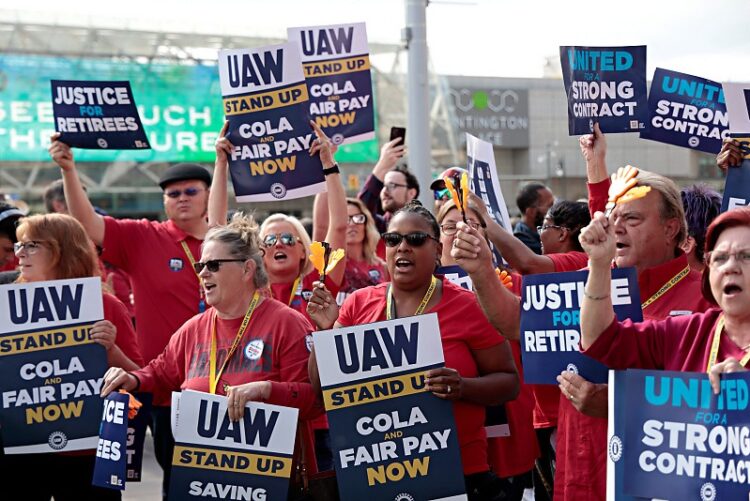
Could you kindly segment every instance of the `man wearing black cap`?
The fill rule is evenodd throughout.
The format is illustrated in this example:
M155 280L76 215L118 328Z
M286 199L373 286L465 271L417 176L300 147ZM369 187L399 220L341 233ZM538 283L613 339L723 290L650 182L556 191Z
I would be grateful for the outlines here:
M49 150L51 157L61 167L65 194L70 214L80 221L95 244L103 248L102 259L121 268L129 274L133 289L137 335L140 349L146 363L155 358L163 351L173 333L187 320L205 309L200 282L191 264L200 258L200 246L208 228L206 219L208 196L211 177L206 168L193 164L181 164L169 167L162 176L159 183L164 192L164 208L168 219L164 222L141 220L119 220L96 213L85 192L78 176L70 147L58 140L60 134L54 134ZM157 460L164 470L163 497L167 493L173 445L170 423L170 395L155 394L152 421Z

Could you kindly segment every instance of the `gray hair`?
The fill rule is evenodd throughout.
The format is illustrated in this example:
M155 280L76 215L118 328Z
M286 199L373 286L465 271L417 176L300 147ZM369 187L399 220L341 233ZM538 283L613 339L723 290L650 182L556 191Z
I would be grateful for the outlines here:
M203 242L203 246L212 241L219 242L227 246L231 255L236 258L248 260L252 259L256 265L254 280L255 287L260 289L268 285L268 276L263 264L263 253L259 236L259 226L251 215L246 215L241 212L236 212L227 226L212 227L207 233Z
M654 190L661 194L662 204L660 215L662 221L673 218L677 220L680 226L678 232L675 236L675 247L681 246L687 235L687 225L680 191L676 184L670 179L664 176L649 171L639 170L638 174L636 177L638 186L649 186Z

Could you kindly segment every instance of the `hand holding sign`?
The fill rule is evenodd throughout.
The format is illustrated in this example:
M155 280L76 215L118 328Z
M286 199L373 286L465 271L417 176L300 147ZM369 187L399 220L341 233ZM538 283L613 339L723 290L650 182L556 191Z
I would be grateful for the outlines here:
M460 374L455 369L444 367L427 371L426 376L426 381L427 389L433 393L437 397L448 400L459 400L462 398L463 380Z
M593 133L584 135L579 138L579 145L583 156L587 164L598 165L603 165L606 159L607 145L605 135L601 132L598 121L593 126Z
M580 413L593 417L606 418L608 401L607 398L607 384L593 384L577 374L569 371L564 371L557 379L562 393Z
M139 385L138 381L135 376L119 367L110 367L104 375L100 396L105 397L115 390L123 389L129 392L136 390Z
M307 312L310 317L315 323L320 330L326 330L332 328L338 317L338 307L335 299L322 282L313 282L313 293L308 303Z
M104 320L94 323L90 331L90 338L105 348L108 352L115 346L115 342L117 330L115 325L111 322L106 320Z
M740 142L736 139L728 138L723 141L721 150L717 156L716 160L718 167L724 171L726 171L728 167L732 167L739 166L743 160L743 154Z
M261 402L265 401L270 397L271 391L271 381L255 381L237 386L228 386L226 392L228 403L227 409L230 421L236 422L242 419L245 411L245 407L248 402Z
M229 140L226 136L229 128L229 122L227 119L224 124L215 143L216 155L216 164L225 169L228 167L228 158L232 153L234 149L234 145Z
M53 160L63 171L68 172L75 169L75 164L71 148L60 140L61 133L56 132L50 136L51 143L48 149L50 156Z
M711 367L708 375L714 394L718 395L721 390L721 379L720 375L727 373L743 372L748 370L735 358L731 357L722 362L718 363Z

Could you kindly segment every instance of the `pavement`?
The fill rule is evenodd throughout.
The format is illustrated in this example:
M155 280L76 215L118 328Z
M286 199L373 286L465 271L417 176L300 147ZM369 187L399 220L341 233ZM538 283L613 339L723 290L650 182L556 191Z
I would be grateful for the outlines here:
M123 493L123 501L161 501L161 492L162 470L158 464L154 454L153 439L148 428L144 446L144 452L142 468L142 482L126 482L126 487Z

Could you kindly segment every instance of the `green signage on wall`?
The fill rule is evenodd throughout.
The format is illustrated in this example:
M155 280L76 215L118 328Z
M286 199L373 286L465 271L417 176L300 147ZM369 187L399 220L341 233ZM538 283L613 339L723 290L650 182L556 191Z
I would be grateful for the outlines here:
M213 162L215 156L214 143L223 123L218 72L215 65L143 64L129 60L74 58L22 55L0 55L0 161L50 161L47 152L49 137L54 131L50 79L75 80L126 80L130 81L142 121L152 147L149 151L117 151L75 150L76 159L80 161L107 162L120 161L151 162ZM375 163L379 154L377 139L341 147L335 158L341 163Z

